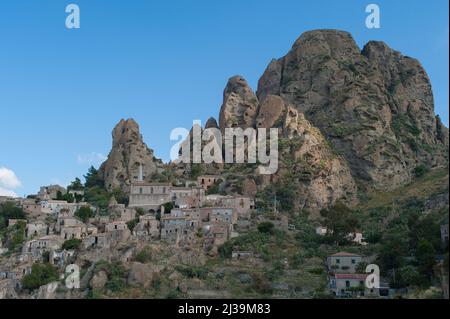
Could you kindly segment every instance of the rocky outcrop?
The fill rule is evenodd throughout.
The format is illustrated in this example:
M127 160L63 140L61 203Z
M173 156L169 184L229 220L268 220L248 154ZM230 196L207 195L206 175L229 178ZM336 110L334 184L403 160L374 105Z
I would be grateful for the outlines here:
M349 164L353 176L359 180L366 181L378 188L391 189L404 184L411 180L413 169L419 165L426 165L432 167L448 165L448 131L434 115L434 105L430 82L424 69L417 60L402 55L381 42L370 41L361 52L349 33L335 30L318 30L304 33L295 43L289 53L280 59L272 61L258 83L257 95L262 107L274 94L303 114L312 124L320 129L326 139L332 142L337 152L342 153ZM267 106L259 108L263 114L257 117L266 118Z
M142 263L135 262L131 264L127 281L128 285L135 286L139 285L144 287L145 288L149 288L152 283L152 281L154 277L154 272L150 266Z
M106 189L112 191L118 188L126 190L132 182L138 180L140 172L140 167L142 167L142 173L144 181L150 182L154 174L163 171L163 163L155 158L152 150L146 146L140 133L138 124L132 119L121 120L116 126L112 132L113 144L107 160L102 164L99 170L99 174L104 180Z
M18 296L15 290L15 285L13 280L11 279L1 279L0 282L0 300L5 299L16 299L19 297Z
M56 299L56 293L58 286L58 282L53 282L46 285L40 287L37 293L36 298L36 299L47 300L52 299Z
M258 105L258 101L255 95L244 78L240 76L235 76L230 78L224 91L223 98L223 103L220 111L219 126L223 133L226 127L238 127L245 128L254 126L254 123Z
M93 275L93 276L90 282L90 285L92 289L96 290L100 290L104 288L108 280L108 277L106 272L102 270Z

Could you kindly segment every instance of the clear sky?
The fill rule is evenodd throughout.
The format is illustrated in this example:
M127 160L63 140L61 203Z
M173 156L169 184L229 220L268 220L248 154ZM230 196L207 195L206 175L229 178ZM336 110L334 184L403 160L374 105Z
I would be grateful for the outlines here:
M169 140L170 131L176 127L190 128L194 119L206 121L209 116L218 116L224 87L228 78L236 74L244 76L253 88L271 59L284 56L302 32L313 29L332 28L350 31L361 48L368 40L383 40L391 47L421 61L432 81L437 112L448 127L449 43L448 0L416 1L366 1L234 0L159 1L147 0L4 0L0 5L0 193L13 192L19 195L36 193L40 185L59 183L65 186L76 176L82 176L91 164L98 165L111 148L111 130L121 118L133 117L139 122L146 143L155 150L158 157L168 160L170 149L174 143ZM71 3L79 4L81 12L81 29L68 31L65 26L65 7ZM374 2L381 7L381 29L365 28L365 6Z

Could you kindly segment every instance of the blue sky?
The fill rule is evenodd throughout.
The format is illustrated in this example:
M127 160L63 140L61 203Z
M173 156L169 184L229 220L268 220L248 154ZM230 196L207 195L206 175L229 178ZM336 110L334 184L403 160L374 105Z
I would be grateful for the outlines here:
M224 87L228 78L236 74L243 75L254 89L270 59L284 56L302 32L313 29L332 28L350 31L361 48L369 40L382 40L395 49L420 60L431 78L436 102L436 111L448 127L449 41L448 0L420 1L363 1L359 0L331 1L200 0L196 1L106 0L8 0L0 4L0 188L22 195L37 192L39 185L58 183L65 185L77 176L82 176L91 164L98 165L111 148L111 129L122 118L133 117L139 122L146 143L155 150L157 156L167 161L172 143L169 139L170 130L176 127L190 128L194 119L206 121L209 116L218 116ZM71 3L79 4L81 12L81 28L76 30L65 29L65 6ZM365 24L365 6L375 2L381 7L381 29L366 29Z

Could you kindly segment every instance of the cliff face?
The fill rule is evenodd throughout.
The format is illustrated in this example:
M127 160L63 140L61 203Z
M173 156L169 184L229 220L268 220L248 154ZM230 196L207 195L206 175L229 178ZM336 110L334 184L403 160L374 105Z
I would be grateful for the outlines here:
M410 181L414 168L420 165L425 165L433 167L446 166L448 162L448 131L434 114L434 104L430 81L424 69L417 60L402 55L382 42L369 42L361 51L349 33L335 30L317 30L302 34L287 55L271 62L258 83L257 97L261 106L259 112L264 111L265 100L272 95L278 96L304 115L334 146L338 153L342 154L349 165L353 176L357 179L365 181L378 188L392 189Z
M124 120L122 119L115 127L112 134L113 141L111 150L106 161L101 166L99 170L100 176L102 176L105 182L105 186L107 190L112 191L118 188L126 190L130 183L138 179L140 172L140 167L142 167L142 174L145 181L151 181L152 175L161 171L163 166L161 161L154 159L153 152L144 142L140 133L138 124L132 119Z
M448 130L434 114L434 102L429 78L423 68L417 60L402 55L382 42L368 42L361 51L349 33L335 30L318 30L303 33L285 56L270 63L259 81L256 94L242 76L233 76L228 82L224 90L219 122L212 118L207 121L205 128L219 128L223 132L226 127L257 128L279 128L279 171L272 176L260 175L253 165L185 164L171 164L165 167L181 180L194 178L198 173L219 174L226 179L229 191L251 194L275 183L283 183L294 192L296 207L317 210L342 200L348 203L356 203L358 189L363 191L367 188L390 190L406 184L412 180L416 168L423 166L431 168L448 166L448 153L449 137ZM162 162L153 160L153 152L143 142L137 124L132 120L122 120L113 131L113 148L107 160L100 169L108 189L128 186L132 180L137 178L141 163L146 181L152 181L152 176L164 170ZM192 143L191 136L184 143Z

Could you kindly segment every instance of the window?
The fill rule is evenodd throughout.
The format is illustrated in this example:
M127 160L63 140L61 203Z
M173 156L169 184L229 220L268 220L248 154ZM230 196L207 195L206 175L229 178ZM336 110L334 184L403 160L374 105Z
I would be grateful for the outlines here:
M143 192L142 186L139 190L140 194L144 193Z
M346 281L345 284L346 284L346 288L350 288L350 281Z
M340 264L340 259L336 259L336 264Z
M353 259L351 260L352 264L355 264L357 262L355 261L357 260Z

